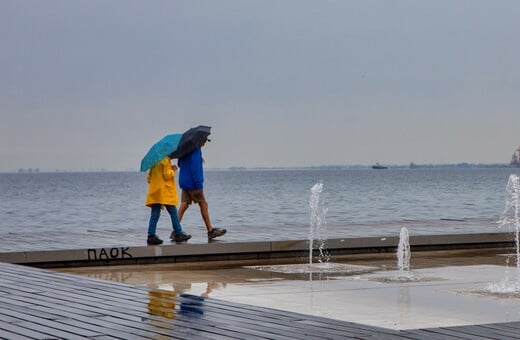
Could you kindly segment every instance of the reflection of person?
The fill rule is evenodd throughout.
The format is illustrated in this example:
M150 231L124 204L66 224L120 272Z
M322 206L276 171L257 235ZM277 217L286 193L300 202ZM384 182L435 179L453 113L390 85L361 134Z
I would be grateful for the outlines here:
M211 239L224 235L227 230L213 227L209 215L208 204L204 196L203 187L204 178L203 173L203 162L201 149L205 144L207 140L207 137L202 140L197 148L193 151L185 156L179 158L178 163L180 167L179 184L182 189L181 202L179 209L179 219L180 221L191 203L197 203L199 206L201 215L204 221L208 234L208 238Z
M175 180L175 170L178 168L174 165L171 165L169 156L151 168L148 174L147 179L149 187L145 205L151 208L151 213L149 222L147 243L151 245L158 245L164 243L156 234L157 223L159 219L162 207L164 206L170 215L173 228L170 238L177 242L183 242L189 240L191 236L183 232L177 212L176 206L179 202Z
M175 306L177 293L159 290L149 290L148 293L149 300L148 305L148 310L149 314L154 315L159 315L168 318L175 318Z
M221 289L226 287L227 285L227 283L223 282L224 283L216 282L207 282L206 292L202 293L201 296L205 297L209 297L210 293L212 293L214 289Z

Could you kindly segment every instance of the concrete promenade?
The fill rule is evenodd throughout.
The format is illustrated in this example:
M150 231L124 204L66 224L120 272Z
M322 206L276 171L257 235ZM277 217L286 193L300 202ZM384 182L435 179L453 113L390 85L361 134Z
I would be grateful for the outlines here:
M47 232L40 234L36 232L28 234L9 233L0 239L0 262L16 263L55 267L62 266L90 266L97 265L175 262L191 262L217 260L266 259L285 257L300 257L308 255L308 226L284 226L235 229L228 229L226 236L208 242L204 228L185 228L194 236L188 243L176 244L168 239L170 230L158 229L159 235L166 241L160 246L147 247L143 230L130 229L125 234L107 231L88 231L81 233L64 233L54 234ZM327 238L326 247L333 255L375 252L394 252L399 242L398 236L401 228L406 227L411 235L410 244L416 250L491 247L501 247L512 246L514 237L506 231L497 229L496 223L466 220L439 220L437 221L405 221L388 223L383 226L370 224L361 225L327 226Z
M86 229L82 231L60 232L51 232L47 227L45 231L40 231L36 228L29 233L17 231L13 226L12 231L0 233L0 252L12 252L46 250L59 250L93 248L108 248L116 246L133 247L146 245L146 226L136 226L129 223L128 229L121 231L106 229ZM466 219L460 220L441 219L418 221L410 220L376 223L333 225L326 224L326 235L328 239L375 237L398 236L401 228L406 227L411 235L469 234L507 232L498 228L496 221L492 220L478 220ZM218 240L222 242L230 243L299 240L308 240L309 225L285 225L278 226L236 227L227 228L228 234ZM207 244L205 229L201 226L183 225L185 231L189 233L194 237L188 242L192 244ZM171 227L165 219L160 221L157 232L166 244L170 243L168 237L171 231Z

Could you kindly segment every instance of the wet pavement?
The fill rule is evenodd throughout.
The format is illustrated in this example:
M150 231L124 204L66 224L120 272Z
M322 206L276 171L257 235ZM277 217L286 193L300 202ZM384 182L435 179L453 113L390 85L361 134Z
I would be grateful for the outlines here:
M69 232L65 233L48 231L40 232L34 230L29 233L17 232L15 228L8 232L0 234L0 252L40 251L118 247L127 247L146 246L146 226L130 226L124 231L86 229L82 231ZM467 219L457 220L442 219L420 221L410 220L376 223L340 225L325 225L323 234L327 239L373 237L398 236L402 227L406 227L411 235L431 235L454 234L489 233L507 232L511 230L500 230L495 220L483 220ZM264 226L227 228L228 233L217 240L222 243L281 241L286 240L306 240L309 236L309 225L284 225L282 226ZM208 240L205 228L201 226L193 226L185 225L184 230L193 236L188 244L207 244ZM172 244L169 239L171 226L164 222L158 229L158 234L164 241L164 245Z
M513 249L488 249L481 250L418 252L412 254L410 278L403 279L398 271L395 254L374 254L339 256L330 260L335 264L314 264L311 273L305 259L291 263L273 263L266 265L259 263L229 263L169 264L138 266L117 266L61 269L60 271L101 279L142 286L148 289L213 298L224 301L293 312L397 330L403 330L497 323L520 321L520 293L492 293L490 287L515 286L518 276L517 268L506 267L506 262ZM509 263L516 262L510 258Z
M95 279L0 262L0 339L169 339L270 339L274 340L297 339L342 339L382 337L386 339L401 339L402 332L295 313L235 303L199 296ZM414 334L431 332L413 330Z
M475 250L412 252L411 273L413 279L403 280L399 279L395 254L367 254L335 256L329 261L335 265L314 265L310 274L306 258L255 260L214 261L191 263L133 265L55 269L58 271L140 287L152 293L150 300L157 297L152 294L173 294L178 297L183 294L272 310L306 314L310 317L322 317L392 330L404 330L515 322L520 321L520 295L516 293L500 294L490 292L487 288L509 286L519 277L517 268L506 268L506 261L517 263L511 257L512 249L483 249ZM101 247L134 246L167 251L164 247L146 247L141 228L130 228L125 235L109 231L88 231L76 234L3 234L0 244L2 252L76 249ZM383 240L388 236L397 236L402 226L407 227L411 235L442 235L448 233L454 235L499 231L493 221L404 221L378 225L327 226L327 235L330 239L347 237L354 241L358 238L376 236ZM309 228L305 226L252 228L246 232L232 229L217 243L230 246L240 242L295 240L305 240ZM208 242L203 229L190 230L194 237L189 243L205 247ZM159 230L161 236L167 240L168 230Z

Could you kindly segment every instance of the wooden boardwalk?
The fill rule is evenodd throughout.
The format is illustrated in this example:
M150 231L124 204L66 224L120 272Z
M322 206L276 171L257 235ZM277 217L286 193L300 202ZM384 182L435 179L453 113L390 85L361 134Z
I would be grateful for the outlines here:
M476 339L520 339L520 322L510 323L399 331L277 310L227 302L220 300L151 289L144 287L99 280L6 263L0 263L0 338L5 339L221 339Z

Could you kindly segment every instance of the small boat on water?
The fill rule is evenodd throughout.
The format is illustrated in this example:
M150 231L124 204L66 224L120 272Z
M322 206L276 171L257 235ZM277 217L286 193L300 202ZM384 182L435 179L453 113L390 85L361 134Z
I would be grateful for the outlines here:
M389 168L378 163L377 163L371 167L373 168L371 169L387 169Z

